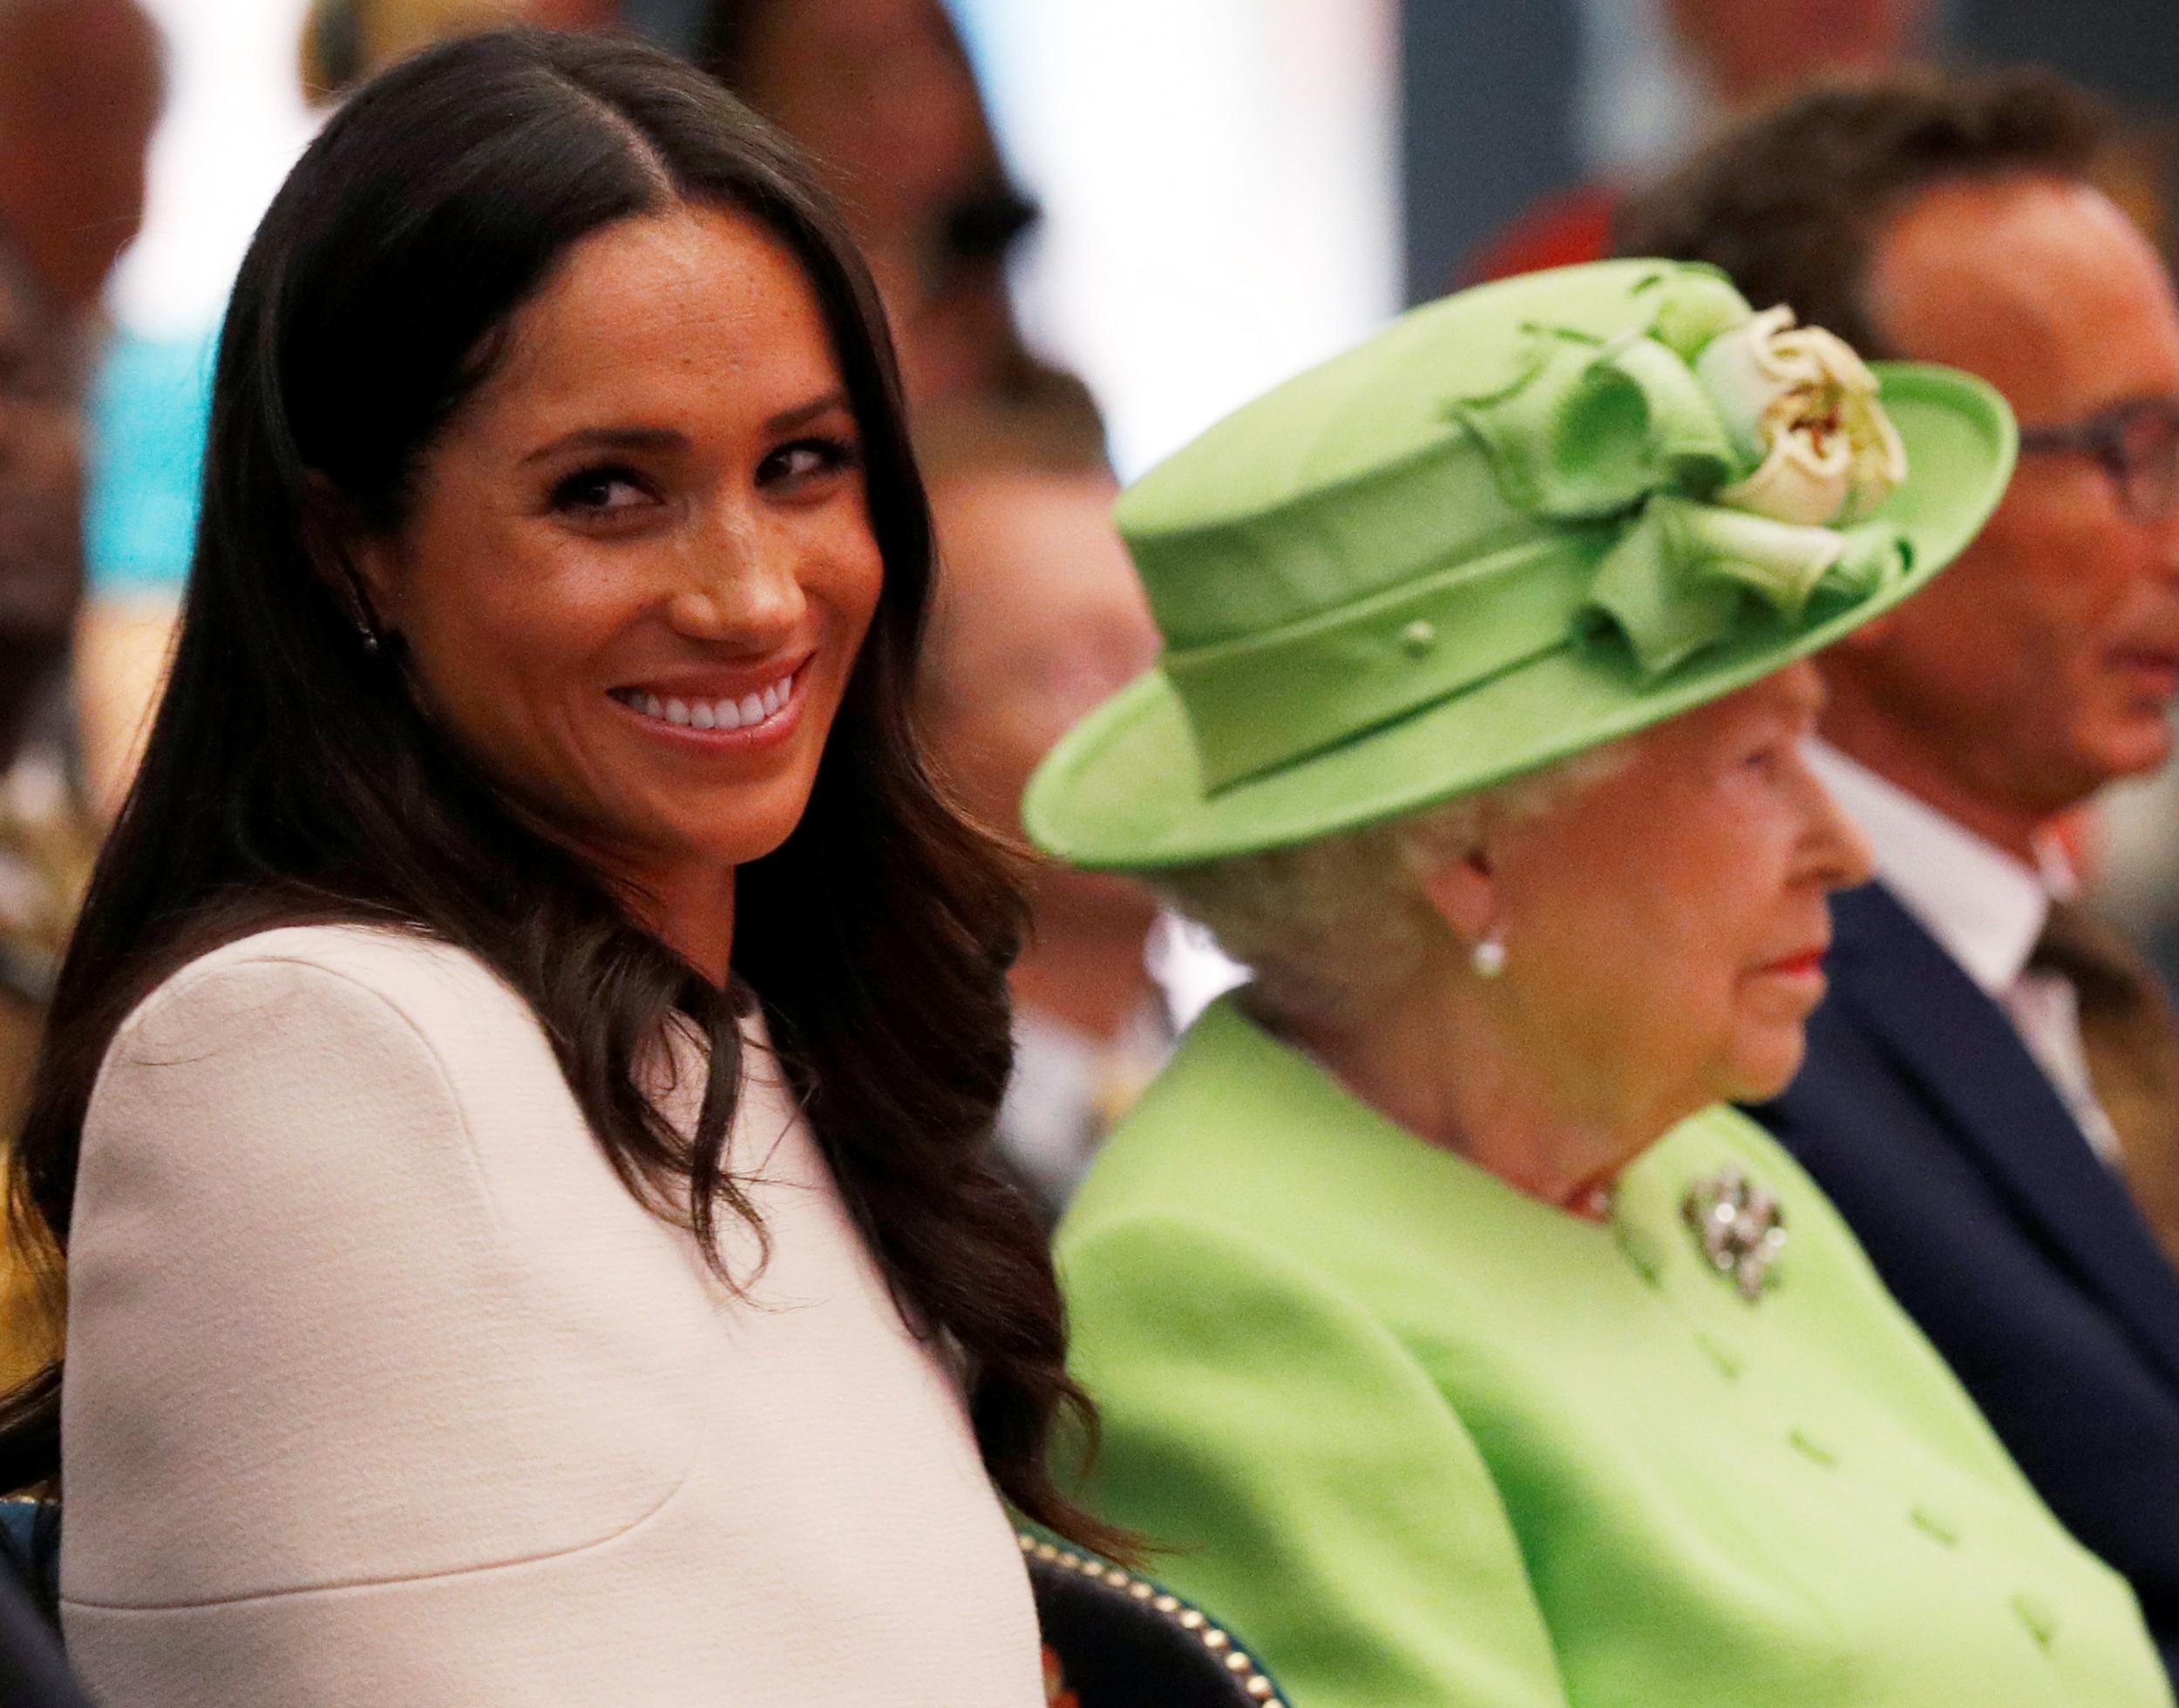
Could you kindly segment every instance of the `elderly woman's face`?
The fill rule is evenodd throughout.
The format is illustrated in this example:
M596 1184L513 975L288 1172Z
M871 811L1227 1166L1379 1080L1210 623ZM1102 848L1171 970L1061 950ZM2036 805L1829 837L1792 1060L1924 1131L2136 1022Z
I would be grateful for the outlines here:
M587 239L514 321L506 356L452 420L431 457L411 516L394 537L366 544L359 556L384 623L406 639L419 695L505 783L614 873L658 891L764 855L785 839L805 807L828 731L879 595L883 566L867 518L854 421L817 299L795 256L754 220L728 211L691 210L628 221Z
M1637 737L1625 766L1533 819L1504 827L1493 848L1497 921L1510 954L1502 989L1540 1046L1585 1084L1635 1091L1675 1115L1720 1100L1761 1100L1782 1090L1800 1066L1805 1022L1825 991L1820 960L1829 942L1828 892L1869 878L1867 846L1809 769L1802 751L1822 700L1816 670L1804 662Z

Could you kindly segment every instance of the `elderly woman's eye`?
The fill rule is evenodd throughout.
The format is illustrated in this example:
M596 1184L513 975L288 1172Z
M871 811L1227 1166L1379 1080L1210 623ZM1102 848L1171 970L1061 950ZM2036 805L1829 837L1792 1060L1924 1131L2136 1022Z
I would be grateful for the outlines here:
M550 501L554 510L592 514L616 514L650 501L650 492L633 471L616 465L582 470L562 478L553 488Z
M831 437L811 437L784 444L767 455L758 467L757 478L760 486L798 485L859 466L859 448L847 439Z

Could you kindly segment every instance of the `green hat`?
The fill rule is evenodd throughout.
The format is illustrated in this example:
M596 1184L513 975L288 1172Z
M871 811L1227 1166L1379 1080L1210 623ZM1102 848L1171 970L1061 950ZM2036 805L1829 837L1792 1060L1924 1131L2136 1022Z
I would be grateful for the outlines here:
M1365 344L1293 379L1217 424L1130 488L1116 511L1166 643L1159 666L1098 708L1062 741L1030 782L1023 817L1036 844L1084 868L1150 869L1291 844L1421 810L1633 732L1734 690L1821 647L1912 593L1971 541L2004 491L2017 443L2007 406L1980 381L1936 366L1862 363L1839 340L1778 308L1759 315L1713 268L1619 260L1482 286L1409 313Z

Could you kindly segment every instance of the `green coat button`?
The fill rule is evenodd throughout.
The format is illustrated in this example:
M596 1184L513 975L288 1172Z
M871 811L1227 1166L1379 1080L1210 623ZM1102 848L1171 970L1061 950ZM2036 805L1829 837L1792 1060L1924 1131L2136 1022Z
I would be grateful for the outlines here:
M1942 1518L1923 1508L1916 1507L1910 1514L1911 1522L1917 1528L1935 1540L1947 1546L1957 1546L1959 1539L1958 1529Z
M2010 1602L2013 1609L2040 1647L2047 1650L2054 1640L2059 1630L2058 1616L2047 1601L2032 1592L2023 1591L2014 1596Z

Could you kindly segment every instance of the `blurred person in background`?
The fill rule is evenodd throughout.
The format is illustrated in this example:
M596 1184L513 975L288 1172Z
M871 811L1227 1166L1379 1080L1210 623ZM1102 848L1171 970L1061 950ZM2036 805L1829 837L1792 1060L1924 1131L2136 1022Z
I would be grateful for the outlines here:
M1783 6L1772 0L1662 0L1661 10L1672 45L1690 74L1713 123L1722 124L1790 95L1823 77L1871 74L1897 68L1922 56L1929 49L1939 9L1938 0L1798 0ZM1596 259L1610 252L1612 218L1629 186L1609 181L1584 184L1544 199L1480 251L1463 271L1468 281L1485 280Z
M1986 530L1928 596L1847 639L1828 655L1822 772L1873 837L1877 882L1839 898L1833 993L1811 1023L1807 1068L1762 1115L1845 1212L1888 1284L1948 1359L2060 1518L2132 1581L2169 1667L2179 1671L2179 1023L2143 959L2084 907L2053 828L2108 784L2164 763L2179 674L2179 304L2150 243L2089 179L2110 125L2088 98L2053 77L2030 72L1958 82L1916 76L1812 95L1728 133L1624 214L1621 249L1714 262L1755 302L1784 303L1881 356L1946 363L1982 376L2008 398L2023 426L2018 471Z
M621 22L619 0L312 0L301 35L302 78L306 95L315 103L335 99L360 80L435 43L511 24L527 24L551 29L580 30L609 29Z
M1158 635L1110 512L1117 489L1096 439L1056 437L1003 416L964 420L957 410L952 421L919 437L941 552L933 623L920 691L923 725L938 774L972 816L1009 841L1021 838L1021 797L1034 769L1068 727L1155 661ZM1157 905L1131 880L1035 858L1027 873L1032 924L1011 974L1015 1060L996 1134L1008 1161L1055 1219L1108 1129L1151 1077L1171 1047L1171 1024L1144 959Z
M82 590L82 413L70 373L65 314L0 227L0 1143L10 1143L21 1117L58 962L95 851L95 835L74 786L65 686L71 644ZM50 1332L24 1268L0 1244L0 1386L13 1386L51 1357Z
M1080 383L1033 355L1023 342L1007 285L1006 259L1038 214L1008 174L961 37L940 0L712 0L696 41L698 63L807 147L842 203L885 295L913 404L976 398L1078 418L1093 411Z
M164 44L155 26L134 0L0 0L0 225L12 229L40 285L58 308L58 318L41 334L64 351L64 380L76 409L89 410L112 341L103 295L114 267L142 227L147 151L165 98ZM73 681L61 680L53 691L74 702L80 723L69 735L71 763L78 741L92 799L117 801L143 709L148 702L167 635L172 601L162 599L147 613L129 601L93 601L80 627Z
M135 0L0 0L0 223L12 228L33 269L69 322L87 327L98 321L105 281L141 226L145 202L146 152L164 96L163 47L157 30Z
M1064 738L1030 786L1026 824L1059 857L1142 876L1212 930L1256 976L1198 1022L1092 1165L1057 1237L1077 1371L1105 1426L1085 1487L1103 1512L1171 1551L1159 1569L1246 1638L1307 1708L1430 1708L1481 1703L1869 1708L2170 1703L2128 1588L2055 1523L1806 1175L1727 1099L1772 1095L1792 1076L1823 983L1827 894L1868 876L1868 850L1804 757L1823 690L1810 656L1931 596L2004 488L2013 425L1986 386L1936 368L1878 377L1825 332L1756 315L1710 269L1611 262L1495 286L1428 307L1225 421L1131 487L1117 512L1168 644L1161 663Z

